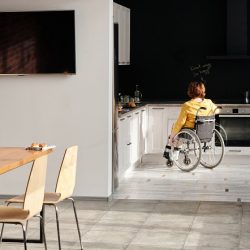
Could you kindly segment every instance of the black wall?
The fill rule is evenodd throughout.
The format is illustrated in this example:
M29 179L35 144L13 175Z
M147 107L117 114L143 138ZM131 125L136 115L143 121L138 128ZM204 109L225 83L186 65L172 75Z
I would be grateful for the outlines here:
M207 59L207 56L211 56L228 55L226 50L227 44L226 38L227 27L226 20L227 16L226 9L226 0L170 0L166 1L162 0L149 1L133 0L116 0L115 2L131 8L131 65L127 66L119 66L119 91L123 94L133 95L136 83L140 85L144 100L171 100L182 101L187 99L186 91L188 83L193 77L189 66L208 64L209 62L212 66L209 75L205 76L207 83L207 97L212 99L216 102L241 102L243 98L243 92L250 87L250 59L236 59L230 60L226 58L218 60L211 59Z

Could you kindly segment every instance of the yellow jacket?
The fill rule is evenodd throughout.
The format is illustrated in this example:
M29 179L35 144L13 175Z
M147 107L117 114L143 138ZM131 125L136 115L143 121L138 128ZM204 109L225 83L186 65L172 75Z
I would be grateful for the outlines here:
M207 109L205 110L200 110L198 114L199 115L203 116L210 115L214 114L214 112L217 107L210 99L205 99L201 102L198 102L194 100L190 100L186 102L182 105L181 111L178 118L173 127L173 133L177 133L184 127L190 128L194 128L195 121L195 117L198 109L201 107L205 107Z

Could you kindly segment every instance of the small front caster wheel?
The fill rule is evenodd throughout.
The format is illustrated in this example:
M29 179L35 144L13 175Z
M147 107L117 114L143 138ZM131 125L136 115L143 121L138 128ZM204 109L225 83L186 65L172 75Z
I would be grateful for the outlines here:
M191 160L188 158L184 160L184 164L187 165L191 164Z
M166 162L166 164L168 167L172 167L173 165L173 161L169 160Z

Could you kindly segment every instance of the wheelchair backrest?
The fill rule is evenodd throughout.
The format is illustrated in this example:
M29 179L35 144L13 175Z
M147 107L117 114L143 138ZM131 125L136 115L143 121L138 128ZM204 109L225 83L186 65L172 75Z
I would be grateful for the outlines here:
M199 138L201 142L207 142L211 141L213 135L213 131L215 127L215 116L213 115L211 116L196 116L195 121L195 127L196 133Z

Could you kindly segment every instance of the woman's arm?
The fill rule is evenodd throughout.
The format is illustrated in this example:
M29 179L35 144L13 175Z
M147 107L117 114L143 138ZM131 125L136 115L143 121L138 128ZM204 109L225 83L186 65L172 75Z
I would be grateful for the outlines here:
M211 114L215 114L219 113L219 107L218 109L217 105L214 104L212 100L209 101L211 101L210 106L213 113Z
M170 133L168 144L171 145L172 145L173 139L177 133L181 130L186 121L187 117L187 114L185 105L183 105L180 112L179 116L177 120L173 126L172 128L171 135Z

